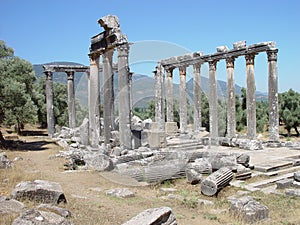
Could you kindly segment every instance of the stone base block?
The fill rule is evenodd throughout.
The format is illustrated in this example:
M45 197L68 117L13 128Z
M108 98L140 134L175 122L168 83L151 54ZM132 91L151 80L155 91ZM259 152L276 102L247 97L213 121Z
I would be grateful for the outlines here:
M165 126L166 134L172 136L176 135L178 131L177 123L175 122L166 122Z
M155 149L162 148L166 147L166 136L164 131L155 131L153 130L148 133L148 140L150 148Z

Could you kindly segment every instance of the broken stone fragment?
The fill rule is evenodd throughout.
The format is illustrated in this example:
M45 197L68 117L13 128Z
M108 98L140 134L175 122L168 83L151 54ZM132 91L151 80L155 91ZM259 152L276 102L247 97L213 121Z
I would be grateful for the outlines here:
M128 198L135 197L135 196L134 192L133 192L126 188L116 188L118 189L113 189L106 191L106 195L120 198Z
M160 208L154 208L148 209L142 212L127 222L121 225L177 225L176 219L173 213L172 212L171 208L167 207L162 207Z
M15 189L12 191L11 195L13 199L20 200L27 200L41 202L46 203L57 204L61 202L62 202L66 203L66 199L61 187L59 183L43 180L37 180L33 181L30 181L22 182L16 185Z

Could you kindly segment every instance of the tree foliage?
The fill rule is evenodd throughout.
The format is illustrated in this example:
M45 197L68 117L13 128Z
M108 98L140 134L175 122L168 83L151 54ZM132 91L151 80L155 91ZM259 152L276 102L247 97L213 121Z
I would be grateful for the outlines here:
M299 136L299 132L297 128L300 124L300 93L295 92L295 91L291 89L279 95L279 116L280 122L284 124L284 126L288 133L288 136L291 136L291 130L294 128L295 131L297 136Z

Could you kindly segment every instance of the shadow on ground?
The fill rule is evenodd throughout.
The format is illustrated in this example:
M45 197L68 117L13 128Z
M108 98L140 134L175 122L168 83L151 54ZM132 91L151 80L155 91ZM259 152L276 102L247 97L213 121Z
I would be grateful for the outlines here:
M49 141L36 141L28 142L18 141L20 140L15 141L9 140L10 141L6 141L6 143L8 147L9 150L27 151L41 151L46 150L49 148L45 146L53 142Z

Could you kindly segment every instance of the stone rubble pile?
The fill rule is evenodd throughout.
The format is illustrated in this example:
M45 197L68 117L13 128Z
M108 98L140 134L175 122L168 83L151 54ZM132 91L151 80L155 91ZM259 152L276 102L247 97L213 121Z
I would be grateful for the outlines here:
M4 152L0 152L0 169L5 169L14 167L13 166L13 162L10 160L8 158Z
M276 188L278 189L285 190L285 194L288 196L300 197L300 171L296 171L298 172L294 172L294 176L292 178L288 178L280 180L276 182Z

